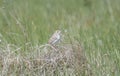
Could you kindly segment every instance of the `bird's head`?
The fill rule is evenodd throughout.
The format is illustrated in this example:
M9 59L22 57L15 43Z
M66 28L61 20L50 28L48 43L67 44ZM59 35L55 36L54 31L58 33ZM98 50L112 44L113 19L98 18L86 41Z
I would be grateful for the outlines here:
M61 32L60 30L56 30L56 34L57 32L60 36Z

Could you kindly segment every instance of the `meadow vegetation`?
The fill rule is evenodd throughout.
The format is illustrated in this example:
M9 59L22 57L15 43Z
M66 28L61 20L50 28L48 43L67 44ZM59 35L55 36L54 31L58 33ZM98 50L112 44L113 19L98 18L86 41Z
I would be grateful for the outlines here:
M119 76L120 74L120 18L120 0L0 0L0 75L3 76L21 76L19 75L26 76ZM48 40L54 31L58 29L62 31L63 37L60 44L57 45L57 51L46 44Z

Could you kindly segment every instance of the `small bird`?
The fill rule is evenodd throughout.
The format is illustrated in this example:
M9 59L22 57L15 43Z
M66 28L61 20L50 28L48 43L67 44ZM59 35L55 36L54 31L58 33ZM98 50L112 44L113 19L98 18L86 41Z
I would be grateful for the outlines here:
M48 43L52 45L54 45L59 42L59 41L61 37L61 31L60 30L56 30L49 40Z

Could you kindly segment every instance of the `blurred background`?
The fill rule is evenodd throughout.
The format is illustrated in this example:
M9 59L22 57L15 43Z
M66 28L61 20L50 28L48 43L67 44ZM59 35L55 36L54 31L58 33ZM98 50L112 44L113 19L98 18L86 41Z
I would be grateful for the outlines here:
M25 42L32 42L36 44L38 44L45 43L53 32L58 29L64 31L66 30L73 35L81 34L82 33L80 29L82 28L83 32L86 29L91 29L95 28L94 34L95 34L100 31L101 33L103 29L105 32L109 32L110 27L111 28L116 30L119 29L119 16L120 10L119 6L120 2L119 0L99 0L101 1L95 0L65 0L67 1L61 0L1 0L0 3L0 34L3 35L4 39L6 39L9 43L22 44ZM85 29L83 30L83 26Z

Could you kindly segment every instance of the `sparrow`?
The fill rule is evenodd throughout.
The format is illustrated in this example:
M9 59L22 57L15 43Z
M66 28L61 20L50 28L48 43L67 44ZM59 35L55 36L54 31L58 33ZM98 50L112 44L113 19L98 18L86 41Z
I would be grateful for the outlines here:
M61 35L61 31L60 30L56 30L51 37L48 42L49 44L54 45L60 41Z

